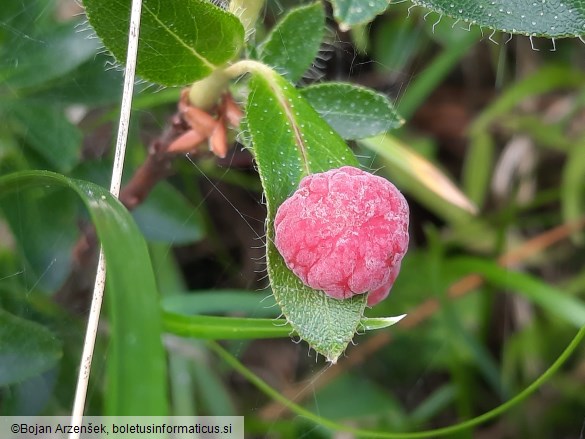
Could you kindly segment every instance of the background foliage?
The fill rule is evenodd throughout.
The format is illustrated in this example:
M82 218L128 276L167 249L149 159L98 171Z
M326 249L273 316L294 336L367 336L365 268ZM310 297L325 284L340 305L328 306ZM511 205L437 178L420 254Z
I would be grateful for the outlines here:
M106 311L96 354L86 414L245 415L248 437L333 437L336 429L383 431L389 438L440 427L448 437L579 437L583 425L585 349L580 341L585 323L584 221L585 161L583 44L577 39L538 39L583 35L583 2L486 2L471 11L461 2L386 3L339 0L325 2L268 1L253 31L233 15L202 0L185 2L145 0L140 76L131 129L126 181L148 157L145 145L162 135L179 96L179 88L159 88L152 84L188 85L238 57L270 65L248 64L252 77L230 83L231 91L247 113L236 143L225 160L203 153L173 160L173 175L160 183L131 215L105 191L111 163L112 126L116 121L122 76L80 15L77 3L61 0L7 1L0 6L0 410L3 415L58 414L70 411L95 267L93 226L106 252L109 268ZM396 182L411 204L411 247L389 299L362 315L364 303L344 304L332 316L348 313L348 329L327 325L347 335L338 345L326 339L320 326L303 331L321 308L300 296L269 241L271 286L264 277L264 223L305 173L354 162ZM125 57L123 2L85 1L91 24L116 57ZM504 406L556 363L552 377L518 407ZM332 368L305 343L293 344L288 335L308 340L316 351L333 358L343 353L347 341L355 340ZM481 425L465 427L464 421L499 407L496 417ZM409 316L394 328L369 331L389 324L381 317L405 313ZM307 137L309 160L300 157L293 131ZM207 38L195 38L183 29L197 29ZM161 33L159 20L177 25ZM277 303L294 325L287 324Z

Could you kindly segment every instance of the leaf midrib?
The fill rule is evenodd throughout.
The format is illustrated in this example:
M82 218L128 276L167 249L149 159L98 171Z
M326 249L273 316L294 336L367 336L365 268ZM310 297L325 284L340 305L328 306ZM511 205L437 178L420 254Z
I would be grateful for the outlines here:
M266 78L268 82L279 102L292 128L295 139L295 144L297 145L305 171L307 175L311 174L309 165L307 148L302 138L298 125L289 105L288 104L285 97L281 92L280 86L271 78Z
M211 69L214 70L218 67L209 61L193 48L189 45L175 33L163 22L157 16L147 5L143 5L143 7L163 29L176 39L176 41L184 47L189 51L204 64Z

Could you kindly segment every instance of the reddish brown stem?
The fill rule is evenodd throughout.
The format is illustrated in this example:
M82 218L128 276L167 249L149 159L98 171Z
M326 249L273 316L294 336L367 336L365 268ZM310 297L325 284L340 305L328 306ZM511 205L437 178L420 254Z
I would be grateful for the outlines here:
M172 142L187 131L189 127L178 112L172 118L170 123L161 136L151 142L147 159L136 171L132 178L122 189L120 195L120 201L130 210L134 209L143 201L158 182L169 175L174 154L168 153L167 149ZM72 272L62 288L55 295L56 301L72 308L77 308L76 302L84 303L80 296L86 296L78 294L86 289L87 279L91 277L95 266L95 259L97 244L96 230L90 226L86 226L72 251Z
M219 158L226 157L227 147L226 122L237 126L242 116L241 111L233 101L229 94L225 94L217 108L215 117L201 109L191 106L188 99L188 91L185 89L178 104L178 110L161 136L151 142L146 160L135 172L131 179L121 190L119 199L128 210L133 210L143 202L158 182L170 175L173 159L179 154L201 152L200 146L208 140L212 152ZM69 303L71 296L75 297L79 288L90 275L93 269L97 239L94 227L86 227L73 250L73 269L70 277L62 289L56 295L57 300L63 303Z

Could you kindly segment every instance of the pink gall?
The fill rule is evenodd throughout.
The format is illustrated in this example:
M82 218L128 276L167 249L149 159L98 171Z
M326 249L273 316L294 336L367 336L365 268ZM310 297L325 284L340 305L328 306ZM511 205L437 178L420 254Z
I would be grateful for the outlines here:
M355 295L369 293L367 302L370 307L386 298L399 272L402 259L407 250L409 238L408 231L409 209L406 200L394 185L387 180L353 167L347 166L322 173L309 175L302 180L297 191L280 206L275 217L275 244L286 264L307 286L319 290L336 299L345 299Z

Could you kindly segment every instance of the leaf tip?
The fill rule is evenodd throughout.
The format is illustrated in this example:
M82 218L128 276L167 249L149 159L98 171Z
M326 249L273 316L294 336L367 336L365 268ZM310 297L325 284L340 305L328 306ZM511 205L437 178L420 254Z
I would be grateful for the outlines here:
M402 315L390 317L369 318L363 317L360 323L366 331L381 329L383 329L394 325L407 316L407 314L402 314Z
M339 357L339 354L338 356L332 357L327 357L327 361L332 365L338 364L337 363L337 361Z

